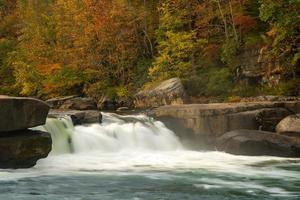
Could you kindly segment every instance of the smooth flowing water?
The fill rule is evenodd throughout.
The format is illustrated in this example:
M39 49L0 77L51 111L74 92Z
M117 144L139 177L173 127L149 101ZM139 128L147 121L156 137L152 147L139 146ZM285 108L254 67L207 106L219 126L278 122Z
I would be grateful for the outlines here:
M300 159L291 159L275 157L258 157L236 156L220 152L198 152L185 149L173 132L169 130L160 122L143 115L131 116L120 116L113 114L103 114L103 124L95 124L87 126L73 126L70 119L47 119L47 125L38 129L44 129L51 133L54 142L53 149L48 158L39 161L35 168L19 170L0 170L0 199L7 200L13 199L28 200L68 200L87 200L91 199L100 200L130 199L134 200L147 199L176 199L183 200L194 199L221 200L268 199L272 200L281 199L293 200L300 199Z

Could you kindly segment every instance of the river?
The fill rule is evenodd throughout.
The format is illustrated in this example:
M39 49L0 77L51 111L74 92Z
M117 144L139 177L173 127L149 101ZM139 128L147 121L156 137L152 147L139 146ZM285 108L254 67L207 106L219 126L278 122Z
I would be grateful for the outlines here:
M120 116L115 114L103 113L103 124L94 124L86 126L74 126L69 118L55 119L47 119L46 125L37 129L46 130L51 133L53 140L53 150L47 158L39 161L36 166L30 169L8 170L0 170L0 199L7 200L105 200L162 200L167 199L190 200L251 200L274 200L278 199L291 200L300 199L300 159L294 159L263 156L259 157L237 156L215 151L206 152L194 151L184 147L174 133L166 128L163 123L154 120L144 115L126 116Z

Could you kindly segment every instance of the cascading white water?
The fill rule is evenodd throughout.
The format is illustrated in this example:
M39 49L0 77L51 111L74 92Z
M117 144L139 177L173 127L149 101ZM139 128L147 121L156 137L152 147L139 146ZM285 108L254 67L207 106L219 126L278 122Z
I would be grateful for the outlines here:
M103 124L95 124L84 126L73 126L71 119L67 117L60 119L47 119L46 125L38 128L50 132L53 140L53 150L47 158L39 160L35 167L27 170L0 171L0 199L52 199L122 199L126 200L139 199L208 199L212 200L225 198L239 200L260 199L265 199L269 200L280 199L296 200L300 196L299 187L300 175L299 177L300 159L294 159L262 156L258 157L236 156L220 152L207 152L191 151L183 148L175 134L169 130L160 122L143 115L129 116L123 116L103 113Z
M144 115L130 116L120 116L113 114L103 113L103 124L95 124L83 126L78 126L74 127L70 118L66 117L66 118L57 119L49 118L46 124L42 129L43 129L51 134L53 141L53 149L52 154L77 153L93 151L114 152L125 150L142 151L166 151L181 149L182 147L180 142L174 133L165 127L163 123L154 120Z
M48 132L52 135L51 136L53 144L51 154L57 155L58 154L70 153L73 151L72 144L72 138L74 134L75 128L70 117L67 116L63 118L47 118L46 123L44 126L37 127L34 129L36 129Z

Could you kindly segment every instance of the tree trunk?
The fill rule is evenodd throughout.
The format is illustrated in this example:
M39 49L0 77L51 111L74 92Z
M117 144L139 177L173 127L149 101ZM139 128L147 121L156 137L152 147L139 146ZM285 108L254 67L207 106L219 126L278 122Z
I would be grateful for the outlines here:
M236 42L239 43L239 39L236 28L234 22L233 12L231 0L229 0L229 4L231 16L233 30L235 39Z
M226 40L227 41L229 40L229 36L228 32L227 21L225 17L221 7L220 0L215 1L217 2L220 14L224 25L225 34Z

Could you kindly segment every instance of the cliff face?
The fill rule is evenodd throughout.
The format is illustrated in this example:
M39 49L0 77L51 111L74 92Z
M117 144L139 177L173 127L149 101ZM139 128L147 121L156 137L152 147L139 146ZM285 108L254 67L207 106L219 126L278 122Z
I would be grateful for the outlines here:
M268 54L268 47L263 47L261 48L244 50L238 58L240 63L240 67L237 71L237 75L240 83L246 85L252 85L260 83L266 83L272 86L276 86L279 82L282 77L284 67L282 63L279 59L270 58Z

